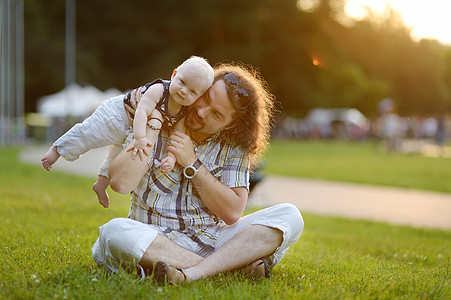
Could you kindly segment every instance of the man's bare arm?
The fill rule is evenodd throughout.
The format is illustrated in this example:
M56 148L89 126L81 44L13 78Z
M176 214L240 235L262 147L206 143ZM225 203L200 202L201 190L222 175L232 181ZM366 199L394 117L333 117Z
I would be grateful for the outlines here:
M198 174L192 179L194 185L200 197L207 207L217 216L222 219L225 223L229 225L233 224L239 220L243 213L245 208L248 196L248 190L244 187L229 188L223 184L208 171L205 166L202 165L199 170Z
M197 175L191 179L200 197L207 207L217 216L229 225L235 223L242 216L248 197L248 190L244 187L231 188L226 186L218 180L208 171L206 167L202 165L199 169ZM168 147L176 157L179 164L184 167L195 162L197 158L193 150L193 145L190 137L186 134L176 131L169 137L173 144Z

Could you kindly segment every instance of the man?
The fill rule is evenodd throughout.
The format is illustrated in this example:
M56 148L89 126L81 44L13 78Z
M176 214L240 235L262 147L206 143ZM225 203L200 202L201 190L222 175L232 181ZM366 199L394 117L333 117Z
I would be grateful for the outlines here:
M298 209L290 204L274 206L241 218L247 201L249 182L249 167L255 164L268 143L273 106L273 99L256 73L239 66L223 65L215 69L215 81L208 91L191 106L185 119L185 126L189 132L175 132L170 136L164 128L160 133L152 157L149 161L133 159L133 153L123 152L117 156L110 166L111 187L117 192L126 193L133 191L129 219L122 218L114 219L100 228L100 236L93 248L93 259L114 273L120 266L137 267L145 274L153 271L156 279L174 284L198 279L241 268L256 278L269 276L269 268L277 264L291 245L299 239L303 229L303 221ZM158 168L158 161L164 157L168 148L174 154L180 167L164 175ZM148 130L148 135L157 134L152 130Z

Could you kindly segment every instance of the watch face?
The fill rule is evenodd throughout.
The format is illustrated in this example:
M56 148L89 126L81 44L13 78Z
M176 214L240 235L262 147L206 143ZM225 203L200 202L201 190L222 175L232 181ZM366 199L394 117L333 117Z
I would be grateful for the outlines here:
M193 167L189 167L191 168L187 168L185 171L185 174L189 177L193 176L195 175L195 171Z
M200 167L202 163L201 164L200 160L197 160L196 162L191 165L186 166L183 171L184 176L189 179L191 179L196 176L197 172L198 172L198 168Z

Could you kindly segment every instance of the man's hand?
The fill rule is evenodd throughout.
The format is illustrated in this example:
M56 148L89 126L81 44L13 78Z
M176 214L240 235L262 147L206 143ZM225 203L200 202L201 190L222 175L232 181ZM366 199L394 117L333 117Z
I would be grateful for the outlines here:
M135 138L126 149L127 152L132 151L133 151L132 156L132 160L134 160L135 159L137 154L139 155L141 162L144 158L143 154L144 155L148 158L149 154L147 150L147 146L152 147L152 143L150 141L147 137L144 137L140 138Z
M194 152L193 143L190 136L186 133L175 130L168 140L168 145L167 149L173 153L176 158L177 162L183 167L184 167L193 163L197 160L197 156Z

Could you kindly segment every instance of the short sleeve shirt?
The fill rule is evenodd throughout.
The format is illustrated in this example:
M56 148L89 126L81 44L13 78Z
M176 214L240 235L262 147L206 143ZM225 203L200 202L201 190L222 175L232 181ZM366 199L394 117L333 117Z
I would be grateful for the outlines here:
M138 186L132 193L131 206L129 214L129 218L146 223L161 226L167 237L176 237L178 233L183 233L204 248L206 253L214 251L218 231L225 223L212 213L200 198L192 182L183 176L182 169L178 164L169 174L163 174L159 168L160 162L166 155L166 148L169 135L168 131L162 130L156 143L152 159L149 164L150 168L140 182ZM249 161L243 150L229 142L214 137L204 142L194 145L194 150L198 158L214 177L229 188L240 187L249 188Z

